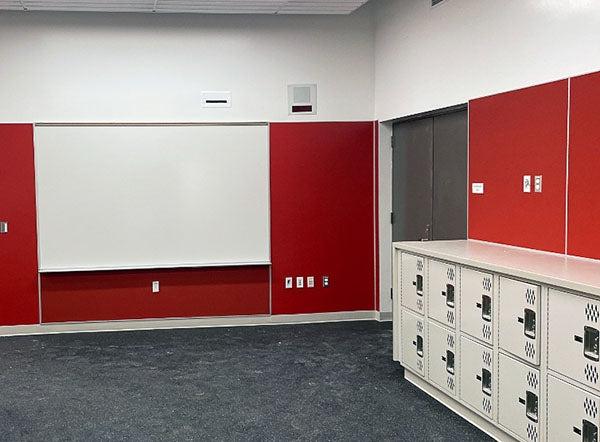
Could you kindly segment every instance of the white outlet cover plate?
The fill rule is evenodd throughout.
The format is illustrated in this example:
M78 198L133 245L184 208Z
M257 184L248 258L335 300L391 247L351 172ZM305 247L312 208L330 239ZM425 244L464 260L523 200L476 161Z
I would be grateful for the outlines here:
M304 286L304 277L296 277L296 287L299 288L303 288Z
M534 191L537 193L541 193L542 191L542 175L537 175L539 176L535 176L534 183Z
M286 277L285 280L285 287L286 289L290 289L293 288L293 278L291 277Z
M309 276L308 278L307 276L307 287L310 288L314 288L314 278L313 276Z
M484 183L472 183L472 193L475 194L484 194Z
M160 290L160 285L159 281L153 281L152 284L152 292L154 293L158 293Z
M526 193L530 193L531 191L531 176L529 175L524 175L523 178L523 192Z

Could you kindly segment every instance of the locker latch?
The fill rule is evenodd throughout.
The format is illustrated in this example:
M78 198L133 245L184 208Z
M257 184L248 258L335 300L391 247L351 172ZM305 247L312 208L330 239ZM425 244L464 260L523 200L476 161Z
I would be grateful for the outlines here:
M534 393L530 391L526 391L525 407L526 409L526 417L530 420L537 423L538 421L538 396Z
M476 376L477 380L481 382L482 386L482 392L488 396L492 396L492 388L491 390L492 378L491 373L488 369L482 368L482 372L481 376L479 375Z
M583 341L584 347L584 355L586 358L596 362L600 361L600 333L598 329L588 326L584 326L584 337Z
M517 321L524 324L524 332L525 336L531 339L536 339L536 314L533 310L525 308L524 311L524 318L519 317Z
M455 373L455 368L454 370L455 364L455 359L454 352L447 350L446 353L446 357L442 357L442 360L446 362L446 370L449 374L454 375Z
M416 281L413 281L413 285L416 286L416 294L419 296L423 296L423 276L421 275L417 275L416 277Z
M492 312L492 306L491 297L488 295L483 294L481 303L476 303L476 307L482 310L481 315L483 320L487 322L491 322L492 316L491 318Z
M583 418L582 425L582 429L576 428L578 427L573 427L573 431L577 434L582 436L582 442L598 442L598 428L594 423L590 422Z
M446 284L446 291L442 291L442 296L446 296L446 305L451 308L454 308L455 304L455 298L454 285L450 284Z
M416 343L416 347L417 355L422 358L424 354L423 349L423 337L419 335L417 335Z

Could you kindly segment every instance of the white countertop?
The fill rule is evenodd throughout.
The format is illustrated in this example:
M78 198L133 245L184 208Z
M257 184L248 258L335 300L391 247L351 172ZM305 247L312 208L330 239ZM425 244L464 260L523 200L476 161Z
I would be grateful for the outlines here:
M600 296L600 261L514 247L474 240L455 240L453 241L426 241L394 242L394 248L400 250L487 270L562 288Z

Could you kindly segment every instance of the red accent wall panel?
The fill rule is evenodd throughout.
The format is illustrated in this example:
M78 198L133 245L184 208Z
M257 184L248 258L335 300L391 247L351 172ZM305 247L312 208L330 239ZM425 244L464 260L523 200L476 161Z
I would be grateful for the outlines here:
M37 243L33 133L33 126L26 124L0 124L0 221L6 221L10 224L8 234L0 234L0 325L11 325L34 324L39 322Z
M600 111L600 72L571 79L570 134L569 159L568 206L568 254L600 259Z
M278 314L374 310L375 275L374 248L374 122L348 122L344 123L279 123L271 125L271 190L272 312ZM294 280L294 289L284 289L285 277L315 276L315 288L297 288ZM325 275L330 277L330 287L323 288L321 278Z
M269 314L269 270L268 266L236 267L189 269L140 270L44 274L41 278L42 302L42 323L54 322L114 320L153 318L190 317ZM156 280L160 281L160 293L151 293L151 283Z
M469 109L469 168L470 182L483 182L486 192L482 195L469 194L469 238L561 253L565 252L566 167L568 94L568 81L564 80L470 101ZM523 193L523 175L543 175L543 193Z

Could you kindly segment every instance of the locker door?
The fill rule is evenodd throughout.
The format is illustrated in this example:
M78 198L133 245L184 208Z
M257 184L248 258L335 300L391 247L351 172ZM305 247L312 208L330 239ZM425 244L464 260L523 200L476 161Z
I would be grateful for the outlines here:
M540 358L539 354L540 328L541 317L540 312L540 287L538 286L507 278L500 277L499 298L500 319L499 328L499 344L501 348L533 364L539 365Z
M499 386L499 405L498 414L500 424L507 428L525 440L536 442L540 439L539 422L542 411L539 401L540 395L540 372L517 360L500 353L498 378Z
M428 301L429 317L451 328L455 328L456 318L456 307L459 300L459 288L457 282L456 266L433 260L429 260L429 294Z
M489 418L494 420L495 412L495 389L496 375L494 367L493 356L492 350L461 335L461 345L460 350L461 354L460 369L460 397L462 401Z
M548 376L548 442L598 442L600 422L599 414L600 402L597 396L590 394L579 388L566 383L552 376Z
M427 263L424 258L402 252L401 259L401 283L402 291L401 295L402 305L420 314L424 314L425 310L425 302L427 291Z
M402 332L401 336L402 344L402 364L416 373L424 377L426 373L426 360L425 355L427 354L426 343L426 330L423 318L405 309L402 309Z
M495 297L493 287L493 275L465 268L461 268L460 296L461 314L461 330L466 333L491 345L493 342Z
M428 365L429 379L440 388L450 395L455 396L457 387L456 383L457 367L459 359L456 350L457 345L455 333L429 321L428 340L428 350L429 356Z
M600 312L600 302L595 300L566 293L551 289L549 299L549 368L595 389L600 389L599 381L600 371L600 326L599 322Z

